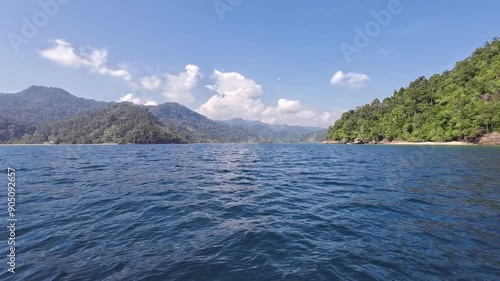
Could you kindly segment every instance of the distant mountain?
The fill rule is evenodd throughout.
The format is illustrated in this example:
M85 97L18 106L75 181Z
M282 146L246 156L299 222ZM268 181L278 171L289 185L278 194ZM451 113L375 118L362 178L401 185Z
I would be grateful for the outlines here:
M259 141L268 142L287 142L298 141L303 135L319 131L325 129L320 127L302 126L278 125L269 124L258 121L252 121L246 120L239 118L233 118L233 119L222 121L234 127L240 127L246 130L253 135L257 137Z
M235 119L224 121L214 121L189 109L177 103L166 103L156 106L141 106L123 103L115 103L101 102L77 97L60 88L33 86L15 94L0 94L0 143L90 143L213 143L285 142L298 141L303 135L316 132L322 128L281 125L273 125L255 121L248 121L241 119Z
M307 134L304 135L298 139L298 142L321 142L325 141L328 131L328 129L323 129L323 130Z
M0 94L0 116L7 118L11 118L30 124L38 125L48 123L87 111L105 107L107 103L77 97L72 95L63 89L50 87L36 86L32 86L16 94Z
M212 120L177 103L170 102L154 106L149 106L148 109L152 113L162 122L169 127L182 134L191 142L198 143L241 142L253 142L257 141L257 138L247 131L238 127L233 127L225 123Z
M188 143L185 138L164 125L144 107L128 103L120 103L118 104L110 104L108 107L75 115L48 125L43 125L31 136L23 140L23 142L30 143L39 143L48 142L56 144L64 143L74 144L124 143L147 144L180 143Z

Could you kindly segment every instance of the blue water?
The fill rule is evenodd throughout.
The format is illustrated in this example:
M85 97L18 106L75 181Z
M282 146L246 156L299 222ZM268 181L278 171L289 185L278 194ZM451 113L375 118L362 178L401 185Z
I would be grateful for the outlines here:
M0 146L1 186L6 186L5 170L9 165L17 170L17 268L14 280L368 280L498 280L500 273L500 147L369 146L302 144L223 145L93 146ZM11 278L6 261L8 235L5 227L1 227L1 280Z

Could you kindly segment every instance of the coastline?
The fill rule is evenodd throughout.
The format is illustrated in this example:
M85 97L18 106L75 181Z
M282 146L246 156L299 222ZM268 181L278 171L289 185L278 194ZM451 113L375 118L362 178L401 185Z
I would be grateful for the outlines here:
M439 146L476 146L480 144L472 143L455 141L447 142L417 142L397 141L393 141L391 142L381 142L375 143L377 142L369 143L364 143L364 145L419 145L434 146L438 145ZM322 144L356 144L354 143L347 143L336 141L323 141Z
M117 143L111 143L93 144L50 144L46 143L44 144L0 144L0 148L2 146L63 146L67 145L72 146L105 146L120 145Z
M455 141L447 142L413 142L397 141L393 141L389 143L382 143L380 144L391 145L436 145L460 146L464 146L477 145L479 144L472 143Z
M483 135L474 142L451 141L447 142L434 142L430 141L420 142L415 142L395 140L390 141L386 139L379 142L372 141L365 139L359 139L357 138L352 141L346 140L340 141L330 140L326 140L320 143L325 144L370 144L393 145L436 145L459 146L482 145L495 146L500 144L500 132L491 132Z

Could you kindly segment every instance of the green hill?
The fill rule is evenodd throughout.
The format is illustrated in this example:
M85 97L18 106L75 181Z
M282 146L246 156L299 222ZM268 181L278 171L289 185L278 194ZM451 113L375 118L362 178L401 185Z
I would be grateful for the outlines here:
M0 115L9 118L14 118L20 121L36 125L45 124L62 119L66 117L76 115L80 113L105 107L107 103L77 97L60 88L37 86L32 86L20 92L13 94L0 94Z
M295 142L302 138L305 135L322 130L323 128L318 127L304 126L278 125L273 124L269 124L258 121L252 121L246 120L239 118L235 118L227 120L222 121L230 125L234 128L240 128L245 130L262 142Z
M323 130L322 130L314 132L301 136L298 140L298 142L314 142L318 143L324 141L329 130L325 129Z
M85 112L75 116L72 116L57 122L42 126L31 136L24 138L22 142L31 143L39 143L48 142L56 144L64 143L73 144L125 143L146 144L184 143L188 142L184 137L165 126L159 121L144 107L127 103L120 103L118 104L112 104L105 108L94 111Z
M191 142L198 143L208 143L233 142L237 143L242 142L249 142L254 141L257 139L244 129L237 127L233 127L225 123L212 120L177 103L169 102L155 106L149 106L148 109L163 123L169 127L182 134Z
M32 86L18 93L8 94L0 94L0 143L76 143L80 144L91 143L181 143L185 142L194 143L232 143L296 141L304 135L317 131L322 128L280 125L272 125L260 122L240 119L234 119L226 121L218 121L212 120L177 103L166 103L156 106L144 106L120 105L113 103L101 102L77 97L60 88L36 86Z
M10 118L0 116L0 144L5 143L12 143L14 140L23 138L24 137L33 134L35 130L35 126L25 123L21 121Z
M408 141L475 141L482 135L495 131L500 131L500 38L494 38L492 42L485 43L483 47L476 49L472 56L456 64L453 70L444 72L440 75L436 74L429 78L421 77L410 83L408 87L395 91L393 96L385 99L381 103L377 98L371 103L346 112L342 116L329 130L327 139L351 141L357 138L375 141L380 141L384 139Z

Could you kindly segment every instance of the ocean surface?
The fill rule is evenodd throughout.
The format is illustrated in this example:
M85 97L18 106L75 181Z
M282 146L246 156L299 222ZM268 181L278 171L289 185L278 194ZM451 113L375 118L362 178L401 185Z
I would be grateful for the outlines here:
M3 197L7 198L7 166L16 169L16 215L18 219L16 230L16 276L7 271L7 228L2 226L0 244L2 255L0 280L344 280L500 280L500 147L484 147L287 144L202 144L198 145L50 146L0 146L1 182ZM7 226L7 200L1 200L3 220Z

